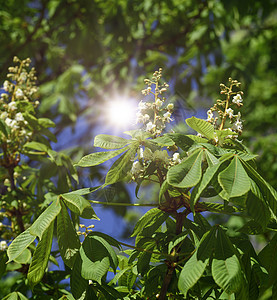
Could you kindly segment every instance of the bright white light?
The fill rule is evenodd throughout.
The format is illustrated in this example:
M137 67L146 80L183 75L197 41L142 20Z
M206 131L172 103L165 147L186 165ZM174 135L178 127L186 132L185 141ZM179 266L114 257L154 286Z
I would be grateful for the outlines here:
M134 124L136 120L135 117L136 108L135 104L132 100L120 99L109 102L106 107L107 109L107 113L108 121L111 125L122 128L126 127L129 125Z

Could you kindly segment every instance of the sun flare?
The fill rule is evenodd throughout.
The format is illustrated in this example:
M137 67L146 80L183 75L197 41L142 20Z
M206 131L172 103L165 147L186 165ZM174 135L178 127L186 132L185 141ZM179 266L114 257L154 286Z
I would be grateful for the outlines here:
M107 115L109 123L114 126L122 128L122 127L126 127L135 123L136 104L132 100L124 99L119 99L113 101L108 104L107 109Z

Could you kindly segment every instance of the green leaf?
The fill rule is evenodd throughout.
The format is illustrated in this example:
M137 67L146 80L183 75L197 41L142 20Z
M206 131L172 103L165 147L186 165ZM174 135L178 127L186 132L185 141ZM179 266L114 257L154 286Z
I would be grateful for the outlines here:
M219 173L218 179L219 183L222 188L227 194L229 198L242 196L243 195L247 193L250 189L250 180L247 174L238 157L236 156L235 155L228 167Z
M169 147L175 145L175 143L172 139L168 134L163 134L165 135L156 138L152 140L152 141L156 143L160 146L163 147Z
M108 185L118 182L122 180L126 177L127 173L131 168L132 164L132 161L136 155L137 147L132 147L126 152L118 159L114 162L112 166L108 172L105 179L105 186Z
M38 244L34 253L31 264L28 271L27 278L29 283L32 288L37 284L40 282L43 277L45 270L47 267L50 254L51 250L53 235L54 225L54 221L52 221L52 222L47 228L44 232L41 239Z
M219 163L219 161L211 152L206 149L204 150L206 151L204 151L206 159L208 163L208 167L209 166L215 165Z
M22 264L28 264L28 263L30 260L32 255L31 254L30 250L25 248L23 252L13 260L16 262Z
M104 233L96 231L94 231L90 233L89 236L98 236L102 238L107 241L110 245L119 249L122 250L121 244L115 239L112 237Z
M94 143L94 147L99 147L105 149L117 149L122 148L131 143L131 141L120 137L103 134L100 134L95 137Z
M277 193L275 189L268 183L264 180L262 176L248 163L244 161L242 161L242 163L247 171L248 174L251 179L256 183L260 190L265 200L269 205L276 217L277 211Z
M186 123L193 129L210 140L214 139L214 129L213 125L206 121L195 117L190 117L192 118L186 119Z
M122 153L127 150L127 148L123 148L118 150L105 152L98 152L92 153L83 157L76 165L76 166L85 167L90 167L95 166L101 164L110 159Z
M259 260L262 266L264 266L268 272L268 278L266 284L267 287L277 282L277 254L276 256L277 250L277 234L275 234L271 241L264 247L258 255Z
M9 260L8 262L12 261L20 255L35 239L36 237L30 233L30 228L29 228L23 232L15 238L9 246L7 252L8 258L9 256Z
M88 280L85 280L81 275L82 265L82 261L80 255L80 254L78 251L71 274L70 279L70 283L71 291L75 299L84 299L85 297L86 291L89 284Z
M85 188L76 190L66 193L62 194L65 195L67 195L74 194L82 196L85 195L89 194L95 191L96 188Z
M203 142L208 141L199 137L187 135L180 133L168 133L170 134L165 134L167 135L174 141L176 145L182 149L182 150L187 151L196 143L194 142Z
M61 201L61 212L58 214L57 219L57 235L58 243L61 255L62 258L64 262L68 267L72 268L78 252L81 245L78 236L70 218L65 205Z
M56 217L59 213L61 209L61 207L60 203L58 199L55 199L47 208L36 220L30 228L30 233L35 236L37 236L41 239L43 234L51 224Z
M228 206L218 203L203 202L199 203L200 207L204 209L202 210L206 210L212 212L226 214L232 214L237 213L242 211L241 209L234 206L226 205Z
M182 232L182 233L178 235L173 239L171 239L168 245L168 254L171 254L172 249L178 245L185 240L188 235L188 233L186 232Z
M264 231L261 225L253 220L250 220L241 227L238 231L244 233L248 234L249 235L255 235L262 234Z
M6 136L4 137L8 137L7 126L5 122L3 122L5 121L1 119L0 122L0 131Z
M131 236L132 237L136 236L137 235L151 236L157 228L159 228L163 222L167 219L169 215L166 213L157 208L152 208L154 209L151 209L141 217L137 223Z
M22 293L18 292L13 292L9 294L2 299L3 300L27 300L29 299L25 297Z
M73 193L68 193L60 195L65 201L65 203L68 207L70 210L79 215L82 215L88 207L92 207L91 206L90 202L83 197L77 194ZM99 219L98 218L95 214L95 219Z
M202 162L203 150L199 149L194 152L187 158L179 164L176 165L170 168L167 174L167 180L170 185L175 186L181 188L187 188L195 186L200 180L202 175L202 171L201 166Z
M193 213L194 213L194 207L197 202L199 199L203 191L208 187L218 170L221 165L222 162L221 162L216 165L211 166L207 168L199 184L195 186L195 187L192 191L190 201L190 206Z
M258 187L255 182L251 179L251 192L248 193L248 196L246 201L246 205L248 213L252 218L262 226L263 230L265 230L268 223L270 219L271 215L270 211L267 204L264 199Z
M54 122L51 120L47 118L39 118L38 120L38 124L45 128L54 127L56 126Z
M93 235L88 235L85 239L80 250L80 254L82 261L82 269L81 273L84 278L94 280L101 283L101 279L105 276L110 266L111 266L115 273L118 264L118 260L116 255L113 249L110 245L106 240L99 236Z
M161 203L162 197L167 190L168 190L170 186L167 181L166 179L162 184L162 185L159 192L159 203Z
M213 227L210 231L204 234L200 241L199 246L196 251L186 263L181 272L179 277L178 284L179 289L184 295L186 297L188 290L192 288L195 285L202 275L208 263L213 250L214 238L215 231Z
M241 287L243 280L242 272L239 261L235 253L234 247L227 236L223 230L219 226L217 233L215 255L212 262L212 275L215 281L227 294L231 294L239 291Z
M49 150L48 146L47 146L44 144L37 142L33 141L31 142L26 142L28 143L24 144L24 148L29 148L35 150L41 151L43 152L47 152Z

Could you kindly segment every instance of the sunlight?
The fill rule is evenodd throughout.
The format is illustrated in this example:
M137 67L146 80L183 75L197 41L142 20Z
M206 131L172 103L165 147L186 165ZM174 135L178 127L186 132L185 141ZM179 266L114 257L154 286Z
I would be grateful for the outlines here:
M107 107L107 112L108 122L112 125L118 127L123 128L135 123L136 118L135 120L136 105L133 100L127 99L117 99L107 104L106 109Z

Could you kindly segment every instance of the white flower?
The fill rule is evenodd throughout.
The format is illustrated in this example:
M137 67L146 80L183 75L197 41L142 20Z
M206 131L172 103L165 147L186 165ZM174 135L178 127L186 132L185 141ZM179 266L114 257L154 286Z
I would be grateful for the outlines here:
M19 126L17 124L16 120L13 120L9 118L6 118L5 122L7 125L8 126L15 129L19 128Z
M232 102L238 105L239 107L243 101L243 100L240 94L236 94L238 95L234 96Z
M176 152L176 153L173 154L173 161L176 165L177 164L181 162L180 155L180 154Z
M173 103L169 103L167 106L168 111L169 110L173 110L174 106L174 104Z
M169 122L173 119L169 118L171 117L171 113L169 112L167 112L163 115L165 119L165 121Z
M141 101L140 101L138 105L139 110L143 110L147 109L147 104L145 102Z
M234 113L233 109L229 108L226 110L227 115L228 113L229 118L232 118L233 117L233 113Z
M136 123L138 123L142 122L143 118L142 120L143 116L141 112L137 112L139 113L136 113Z
M8 248L7 242L3 240L3 241L0 242L0 250L3 251Z
M234 129L241 132L243 128L242 123L240 120L237 120L233 125Z
M14 101L10 101L12 102L8 103L8 108L12 111L16 110L17 109L16 102Z
M142 116L142 119L143 123L144 123L150 119L150 116L147 114L146 114Z
M166 91L167 91L167 87L166 89L165 87L161 89L160 92L161 93L162 93Z
M10 85L9 81L5 80L7 81L4 81L3 88L6 92L7 91L9 90L9 83Z
M163 103L160 99L157 99L157 101L155 103L156 108L159 109L160 109Z
M8 115L6 111L2 113L1 114L0 118L4 120L6 119Z
M134 176L135 175L141 172L142 170L143 172L143 167L139 161L135 161L132 166L131 172Z
M21 81L25 81L27 78L27 74L28 73L25 72L21 73L21 74L19 78Z
M146 131L151 131L151 130L156 128L156 127L155 123L154 125L151 121L147 123L146 126Z
M18 88L15 93L16 97L20 98L24 96L23 91L19 88Z
M21 112L20 112L15 115L15 119L17 122L24 121L24 118Z

